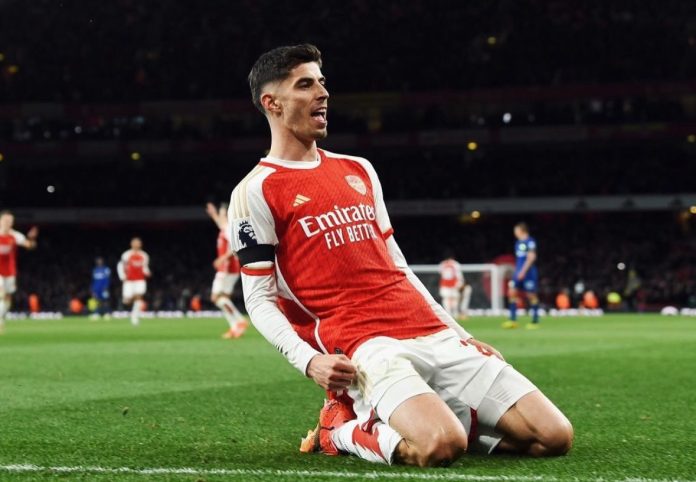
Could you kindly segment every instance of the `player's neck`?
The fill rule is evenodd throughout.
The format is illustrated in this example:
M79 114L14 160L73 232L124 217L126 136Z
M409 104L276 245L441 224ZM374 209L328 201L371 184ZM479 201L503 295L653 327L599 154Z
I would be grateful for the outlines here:
M316 140L304 141L296 137L292 132L288 131L277 132L272 130L272 141L268 156L289 161L315 161L317 158L317 149Z

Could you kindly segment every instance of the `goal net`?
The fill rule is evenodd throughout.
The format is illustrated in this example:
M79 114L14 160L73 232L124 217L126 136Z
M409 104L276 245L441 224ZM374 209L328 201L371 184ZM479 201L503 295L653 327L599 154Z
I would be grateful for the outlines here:
M471 315L486 314L498 314L502 312L504 304L504 267L494 264L462 264L461 268L466 281L472 288L470 307ZM409 265L437 301L441 301L439 294L439 283L440 277L438 265Z

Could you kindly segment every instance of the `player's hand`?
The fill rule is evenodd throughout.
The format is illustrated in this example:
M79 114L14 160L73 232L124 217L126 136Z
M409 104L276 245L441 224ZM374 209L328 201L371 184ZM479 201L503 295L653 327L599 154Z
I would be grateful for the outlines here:
M516 277L517 281L522 281L524 279L525 275L526 274L519 272Z
M217 210L214 204L210 202L209 201L206 205L206 213L211 217L212 217L214 220L217 215Z
M505 360L501 353L496 349L490 345L481 341L477 340L473 338L469 338L471 339L466 340L466 343L476 346L477 348L482 354L490 356L495 356L504 362Z
M38 237L39 233L39 229L37 226L33 226L28 232L27 234L27 238L29 238L31 240L36 240Z
M219 269L222 267L227 260L227 257L223 255L215 259L213 263L214 268Z
M308 365L307 374L313 381L326 390L337 392L347 389L353 381L356 375L356 369L348 357L342 354L338 355L332 355L324 354L314 356Z

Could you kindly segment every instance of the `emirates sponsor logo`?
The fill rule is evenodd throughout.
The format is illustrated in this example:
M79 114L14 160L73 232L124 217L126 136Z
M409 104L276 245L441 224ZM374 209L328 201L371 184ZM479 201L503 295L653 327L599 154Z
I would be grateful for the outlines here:
M351 187L362 195L365 195L367 192L367 188L365 184L361 178L355 175L349 175L345 177L345 178L349 186Z
M329 250L346 244L379 238L373 222L377 219L374 206L361 204L344 207L334 206L334 209L316 216L308 216L302 217L298 221L308 239L322 234Z
M293 204L293 207L297 207L310 201L311 199L307 197L300 194L297 194Z

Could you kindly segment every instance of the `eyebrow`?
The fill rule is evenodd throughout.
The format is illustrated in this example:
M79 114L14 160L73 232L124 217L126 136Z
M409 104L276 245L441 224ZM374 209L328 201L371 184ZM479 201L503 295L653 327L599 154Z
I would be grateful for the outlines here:
M314 82L316 80L312 77L303 77L298 79L295 83L295 85L305 84L306 83L310 84ZM326 82L326 78L323 76L318 79L319 82L323 84Z

